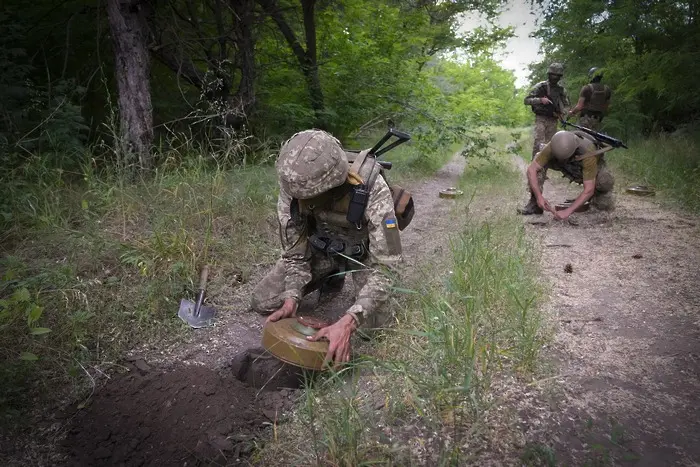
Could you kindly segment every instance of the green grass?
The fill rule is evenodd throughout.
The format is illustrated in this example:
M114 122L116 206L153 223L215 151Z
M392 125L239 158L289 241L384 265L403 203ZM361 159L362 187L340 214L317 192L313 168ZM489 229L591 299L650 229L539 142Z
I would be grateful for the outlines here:
M413 277L396 291L394 306L398 324L373 343L359 348L367 354L340 373L318 382L306 392L306 405L296 414L293 423L278 428L279 438L262 452L262 460L285 459L294 464L355 465L385 464L404 465L451 465L468 462L478 453L467 449L484 436L485 416L497 405L498 395L493 393L493 382L507 375L525 380L538 371L540 350L550 337L546 322L537 305L542 289L537 280L537 247L527 238L521 221L507 205L498 204L487 214L472 215L474 206L487 204L492 194L522 190L520 178L511 163L511 156L495 147L491 160L479 159L466 170L460 186L477 194L456 202L453 218L455 225L465 226L456 230L446 251L419 264L412 264Z
M618 174L623 173L622 183L626 186L634 184L652 185L657 189L657 197L695 213L700 213L700 148L700 139L694 130L676 134L664 134L644 139L638 139L631 142L628 150L616 149L606 158Z
M78 395L93 378L116 368L123 351L145 343L165 342L180 337L184 326L175 315L181 298L193 296L198 267L207 262L212 265L208 296L225 295L239 282L245 282L257 265L272 263L280 253L276 216L277 182L273 165L274 151L255 157L255 161L268 161L268 165L244 165L224 171L217 165L223 154L195 151L186 137L181 146L159 155L162 164L150 179L139 180L113 169L98 170L98 163L87 157L80 172L70 173L51 166L39 155L21 159L25 162L2 174L3 194L0 204L0 422L19 419L38 394L50 395L57 388L73 388ZM389 153L396 166L389 176L402 179L430 174L430 167L438 167L453 153L448 148L431 161L406 144ZM358 147L370 147L382 135L377 135Z
M10 174L2 181L8 194L3 205L4 233L0 273L0 409L7 420L22 412L36 392L32 390L86 384L93 375L113 369L122 351L139 343L169 339L183 328L176 316L179 300L194 293L197 269L206 262L213 263L210 296L240 279L245 281L256 263L273 260L277 253L276 229L267 222L276 202L276 180L272 168L237 169L226 172L195 167L160 173L148 181L130 183L113 176L98 177L86 174L85 180L70 181L38 164L21 178Z

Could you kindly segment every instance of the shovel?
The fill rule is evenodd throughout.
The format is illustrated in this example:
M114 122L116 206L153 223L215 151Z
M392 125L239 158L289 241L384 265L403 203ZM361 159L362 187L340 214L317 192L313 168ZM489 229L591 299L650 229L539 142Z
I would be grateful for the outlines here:
M204 265L201 271L199 287L195 303L187 299L182 299L180 305L178 316L187 324L196 329L209 326L212 322L216 315L216 310L212 307L204 306L203 303L205 295L206 284L208 279L209 269L209 265Z

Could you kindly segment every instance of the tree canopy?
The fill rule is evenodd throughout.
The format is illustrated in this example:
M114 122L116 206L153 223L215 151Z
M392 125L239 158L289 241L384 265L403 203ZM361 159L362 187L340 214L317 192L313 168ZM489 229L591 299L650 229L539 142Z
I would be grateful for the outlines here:
M608 125L620 130L642 129L648 131L671 128L698 118L700 114L700 96L695 78L700 71L700 2L696 0L560 0L548 1L536 0L544 10L543 20L536 34L542 40L546 59L533 67L533 80L543 79L545 68L550 61L562 61L566 67L566 78L572 94L577 92L586 81L586 71L592 67L602 67L604 71L604 82L610 85L614 92Z
M511 33L507 28L479 28L461 36L456 30L462 14L478 10L492 20L502 5L502 0L376 0L175 0L153 1L141 0L93 2L82 0L40 0L28 6L18 0L7 0L0 16L0 24L5 32L0 40L0 141L5 155L47 152L61 158L104 139L121 153L140 153L132 162L145 166L153 162L142 153L177 132L186 132L195 140L222 138L282 139L303 128L322 127L343 138L373 124L382 125L389 119L416 133L417 143L445 144L463 137L468 126L521 122L524 115L511 72L502 69L490 54Z

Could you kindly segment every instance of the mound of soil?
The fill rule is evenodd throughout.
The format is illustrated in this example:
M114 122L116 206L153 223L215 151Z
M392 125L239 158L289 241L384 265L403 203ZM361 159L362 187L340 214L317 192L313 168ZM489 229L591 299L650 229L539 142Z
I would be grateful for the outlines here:
M268 426L281 420L285 412L292 408L299 392L292 388L283 388L285 384L298 385L297 371L275 360L256 359L257 353L246 352L232 362L231 367L218 372L202 366L184 366L165 372L152 370L141 362L127 374L115 378L103 389L95 394L89 406L79 411L73 419L64 444L70 465L125 465L129 466L154 465L228 465L237 463L252 453L255 438Z

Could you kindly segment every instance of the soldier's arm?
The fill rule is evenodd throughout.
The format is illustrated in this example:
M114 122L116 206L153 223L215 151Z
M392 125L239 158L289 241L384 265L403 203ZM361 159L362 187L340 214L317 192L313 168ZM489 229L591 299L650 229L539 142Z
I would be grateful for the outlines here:
M544 197L539 185L538 178L538 173L542 171L552 158L550 143L547 143L543 149L538 153L535 158L528 166L526 172L528 183L539 207L547 211L554 212L547 200Z
M347 311L360 322L375 312L389 297L389 291L393 281L391 277L395 274L395 267L402 261L400 236L394 210L392 197L388 185L382 177L378 177L373 186L365 213L368 222L369 236L369 257L365 264L371 271L365 285L359 292L356 301Z
M301 299L301 291L304 286L311 281L311 258L307 235L307 225L300 220L299 216L292 216L291 209L293 198L280 187L280 192L277 205L277 210L280 232L280 238L283 250L282 258L286 266L285 283L285 291L281 298L292 298L298 303Z
M585 103L586 99L590 97L589 87L587 86L582 87L577 104L568 114L576 114L582 110Z
M532 105L541 104L542 102L542 98L538 96L540 92L540 85L536 85L536 86L532 88L528 95L525 97L524 102L525 105Z

